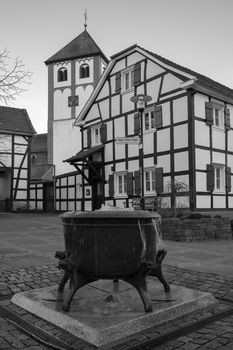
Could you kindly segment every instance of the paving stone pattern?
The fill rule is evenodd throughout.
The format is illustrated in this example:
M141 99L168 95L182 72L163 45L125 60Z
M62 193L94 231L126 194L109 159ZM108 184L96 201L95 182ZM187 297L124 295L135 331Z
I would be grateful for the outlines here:
M180 349L184 350L201 349L233 349L233 315L228 316L218 319L213 322L184 334L181 331L178 337L161 345L145 345L148 340L155 340L165 336L173 331L181 330L188 325L205 319L218 313L233 307L233 278L225 278L216 274L202 273L176 267L164 265L164 273L167 279L170 283L213 293L221 302L214 309L196 312L160 326L141 333L133 337L128 337L127 342L114 344L108 349L115 350L128 349L132 348L137 349ZM38 288L54 285L59 281L62 273L55 265L43 265L45 266L26 268L20 268L13 271L7 270L0 272L0 299L18 292ZM75 350L89 350L96 348L90 345L47 322L33 315L13 304L8 300L2 300L1 304L14 312L34 326L71 345ZM0 318L0 349L4 350L13 349L42 350L49 349L28 335L23 333L6 319Z

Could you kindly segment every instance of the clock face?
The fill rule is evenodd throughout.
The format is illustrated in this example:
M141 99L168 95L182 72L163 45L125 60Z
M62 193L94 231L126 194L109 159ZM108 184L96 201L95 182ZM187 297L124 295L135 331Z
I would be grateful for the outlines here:
M77 95L73 96L69 96L68 99L68 107L77 106L79 105L79 96Z

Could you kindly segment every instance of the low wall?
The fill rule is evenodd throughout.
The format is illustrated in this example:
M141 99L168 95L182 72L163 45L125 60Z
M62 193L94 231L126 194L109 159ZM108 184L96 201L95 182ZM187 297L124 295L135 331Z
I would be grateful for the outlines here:
M189 219L162 218L161 228L164 239L178 241L195 241L217 239L232 239L231 220L228 218L211 218Z

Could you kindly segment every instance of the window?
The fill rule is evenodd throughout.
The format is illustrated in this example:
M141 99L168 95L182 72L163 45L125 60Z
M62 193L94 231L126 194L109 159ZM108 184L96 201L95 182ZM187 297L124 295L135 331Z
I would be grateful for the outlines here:
M145 131L154 129L155 127L155 114L154 110L150 110L152 111L146 111L144 114L144 129Z
M223 107L221 106L214 106L213 113L213 120L214 118L213 123L214 121L213 125L217 128L219 128L223 129L224 127L224 120Z
M223 165L214 165L214 178L215 184L214 191L219 192L225 191L225 166Z
M145 193L154 193L156 189L156 178L155 169L146 169L148 170L144 170L144 185Z
M91 132L91 142L92 140L91 144L94 146L97 145L101 143L100 127L100 125L96 125L98 126L92 127Z
M134 72L133 67L130 67L122 72L122 89L123 93L125 91L131 90L134 86Z
M57 78L58 82L67 81L67 69L63 67L59 69L57 73Z
M127 195L127 186L126 173L117 173L119 174L115 174L115 181L116 195Z
M90 71L89 66L88 64L84 64L80 66L80 79L84 78L88 78L90 75Z

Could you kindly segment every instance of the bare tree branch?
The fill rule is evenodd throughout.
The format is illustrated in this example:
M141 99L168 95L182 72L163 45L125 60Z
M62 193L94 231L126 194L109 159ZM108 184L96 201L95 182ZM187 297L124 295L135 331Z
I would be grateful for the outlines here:
M15 100L18 95L24 91L26 91L26 85L30 84L30 79L33 74L29 71L25 71L23 62L18 57L12 62L8 52L5 48L4 52L0 53L0 104L4 104L7 105Z

